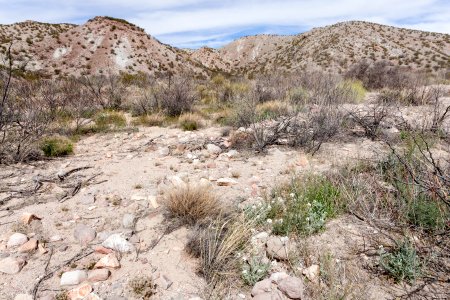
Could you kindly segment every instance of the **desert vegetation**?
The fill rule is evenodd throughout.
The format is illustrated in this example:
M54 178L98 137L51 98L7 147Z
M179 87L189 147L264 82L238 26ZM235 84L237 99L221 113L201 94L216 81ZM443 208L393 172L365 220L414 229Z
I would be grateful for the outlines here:
M35 174L30 185L18 189L8 178L16 178L15 171L1 173L0 204L13 213L4 215L14 225L13 232L30 235L33 229L43 250L60 251L44 242L43 229L17 224L15 212L48 204L48 191L55 195L62 221L56 220L53 228L64 228L98 218L97 230L110 231L101 248L89 249L97 234L82 226L75 229L76 240L84 247L69 261L58 257L60 264L47 268L33 290L36 298L41 284L62 270L61 282L68 272L96 271L107 278L120 267L119 260L131 271L133 263L148 264L138 257L151 252L165 238L184 241L181 250L194 266L193 276L198 276L197 295L205 299L235 299L238 295L282 299L368 299L367 281L374 286L370 298L383 298L378 289L386 290L389 297L410 298L432 297L444 299L448 289L449 260L448 256L450 211L450 108L448 82L383 61L376 62L360 61L342 75L314 70L235 77L218 74L205 78L195 78L187 74L162 74L158 77L140 73L135 74L106 72L102 74L52 78L25 75L13 62L14 57L9 48L8 63L0 71L0 164L7 170L30 165L43 171L41 163L60 164L71 159L77 162L77 167L46 176ZM164 170L158 169L154 187L142 182L129 183L132 189L152 194L120 197L112 192L92 195L83 192L96 186L115 188L114 174L96 182L103 173L80 174L92 170L91 163L113 158L111 142L121 140L119 147L132 143L120 160L139 158L130 168L140 169L149 160L155 168L164 163ZM123 289L131 297L149 299L170 289L173 283L164 274L154 273L150 275L133 274ZM369 142L370 158L353 158L330 162L330 147L339 150L348 144L360 146ZM112 216L79 216L76 206L62 206L74 200L89 204L89 212L102 204ZM198 170L210 170L225 161L219 179L204 175L199 181L188 178ZM301 159L292 166L277 157L279 148L293 156L302 153ZM252 184L231 195L225 191L245 180ZM141 137L141 133L162 133L138 145L132 144ZM87 154L102 148L109 147L106 154L91 160ZM345 228L352 234L342 233L352 242L342 241L334 226ZM265 164L278 171L273 178L262 174ZM58 297L71 297L82 285L67 292L58 289ZM328 163L322 168L305 168L311 161ZM100 261L83 261L87 256L106 254ZM117 225L115 211L125 212L122 225ZM256 183L259 176L266 176L267 186L263 189ZM90 139L94 150L77 146ZM180 247L174 246L162 255L169 257ZM142 240L148 238L150 226L153 239L145 245ZM80 157L90 165L78 167ZM146 153L152 153L151 159L142 159ZM126 178L137 178L136 174L128 173ZM159 216L158 222L149 221L155 215ZM175 144L161 144L173 138ZM183 167L187 175L176 174ZM95 145L104 136L103 146ZM209 130L216 130L221 134L211 135ZM37 218L32 224L47 221ZM239 172L231 168L240 165Z

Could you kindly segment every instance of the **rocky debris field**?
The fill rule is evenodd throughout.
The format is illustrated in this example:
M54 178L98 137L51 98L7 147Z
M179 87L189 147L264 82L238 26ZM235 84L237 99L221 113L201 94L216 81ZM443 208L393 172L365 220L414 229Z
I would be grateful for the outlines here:
M270 147L265 155L230 149L228 139L222 136L222 128L208 128L193 132L185 132L178 129L152 127L130 132L99 134L84 138L77 143L74 156L46 161L2 167L0 171L0 299L146 299L152 295L152 299L209 299L203 293L207 284L197 271L197 260L184 251L190 230L182 226L168 232L163 203L164 191L190 183L210 186L225 206L243 206L256 203L277 184L287 180L292 173L322 172L351 160L366 158L376 155L380 145L367 139L340 145L324 144L319 154L312 157L299 150L281 147ZM367 224L351 216L343 216L328 223L324 232L308 238L300 245L286 237L275 236L268 232L253 232L250 242L257 252L265 253L266 262L270 267L269 276L247 288L237 287L229 293L229 299L306 299L305 285L316 282L320 271L318 254L328 250L333 252L332 264L336 266L335 273L346 274L337 285L351 283L363 291L368 299L390 298L380 280L361 267L370 260L365 254L358 254L358 249L365 246L365 236L380 234ZM309 264L300 266L290 273L285 263L292 249L303 249L308 252Z

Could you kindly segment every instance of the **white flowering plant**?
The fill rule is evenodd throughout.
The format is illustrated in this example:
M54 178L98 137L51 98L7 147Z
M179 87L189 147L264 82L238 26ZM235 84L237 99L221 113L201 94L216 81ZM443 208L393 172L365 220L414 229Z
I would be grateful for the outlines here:
M263 258L257 256L253 256L249 258L244 260L243 260L241 276L246 285L253 286L257 282L263 279L267 276L269 271L271 267L271 263L269 262L265 263Z

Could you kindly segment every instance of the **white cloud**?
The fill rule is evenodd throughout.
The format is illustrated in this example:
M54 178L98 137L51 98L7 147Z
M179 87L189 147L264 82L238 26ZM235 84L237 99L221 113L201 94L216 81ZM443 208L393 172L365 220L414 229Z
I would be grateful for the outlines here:
M60 1L52 0L41 1L25 0L8 1L0 0L0 22L7 23L29 19L53 22L80 22L96 15L110 15L126 19L146 29L148 33L153 35L165 42L181 46L199 46L202 42L217 46L244 31L264 32L271 28L290 28L292 34L296 30L306 30L314 27L327 25L346 20L367 20L396 26L447 33L450 33L450 3L446 0L372 0L368 1L356 0L240 0L224 0L220 1L206 0L94 0L81 2L73 0Z

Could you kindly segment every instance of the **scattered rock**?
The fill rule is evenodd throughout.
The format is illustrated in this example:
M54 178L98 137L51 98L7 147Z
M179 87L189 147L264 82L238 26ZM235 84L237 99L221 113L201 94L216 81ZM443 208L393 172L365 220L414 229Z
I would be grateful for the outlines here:
M80 244L84 246L88 244L95 239L96 235L96 231L90 227L83 224L78 224L75 228L74 233L74 237L78 240Z
M31 213L23 213L20 219L22 223L26 225L30 224L33 220L41 220L41 218Z
M270 280L268 279L264 279L264 280L257 282L254 286L251 292L251 295L254 296L272 291L272 284Z
M25 264L25 260L21 258L8 257L1 260L0 261L0 272L11 275L19 273Z
M90 294L83 298L83 300L102 300L98 295L92 292Z
M123 216L122 223L123 227L127 229L133 229L135 225L136 220L136 216L133 214L126 214Z
M266 250L269 257L272 257L276 259L283 260L287 260L291 251L293 247L292 243L290 242L288 238L281 237L275 236L270 236L267 241L266 246Z
M113 234L107 238L101 245L105 247L119 252L130 252L134 250L134 246L126 240L119 234Z
M156 209L160 206L159 205L157 202L157 200L156 196L152 195L148 196L148 198L149 202L155 210Z
M252 237L255 238L253 239L259 240L265 243L266 242L267 242L269 235L267 232L261 232Z
M95 282L104 281L108 279L111 273L110 272L108 269L97 269L90 271L88 274L88 281L93 282Z
M214 144L208 144L206 147L207 151L211 154L216 155L220 154L222 151L222 149L218 146Z
M320 270L320 269L319 265L311 265L311 266L303 270L303 275L304 275L311 281L316 282L318 279L319 274Z
M106 268L113 269L120 268L121 265L116 256L114 253L110 253L102 258L95 264L94 268Z
M70 300L76 300L87 299L87 296L91 293L93 289L91 285L88 283L84 283L86 284L81 285L78 287L71 290L67 292L67 294Z
M284 293L287 296L292 299L303 299L303 297L304 285L302 280L296 277L289 276L278 283L278 289Z
M55 236L50 237L50 242L54 242L61 241L63 240L61 236L57 235L53 235Z
M76 271L71 271L63 273L60 280L60 285L63 286L71 285L75 285L79 284L87 279L87 275L85 271L81 270L74 270Z
M22 245L28 241L28 237L25 235L21 233L13 233L9 238L7 243L7 247L10 248L17 247Z
M37 249L38 243L38 241L37 240L32 238L27 242L22 245L18 248L18 252L23 253L28 253L32 252Z
M230 186L234 185L238 183L237 181L231 178L221 178L217 180L217 185L220 186Z
M181 188L186 188L187 186L187 184L178 176L171 176L169 179L172 184L176 187Z

